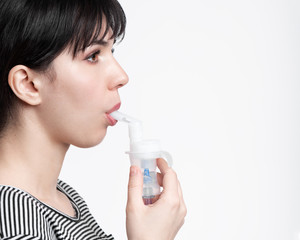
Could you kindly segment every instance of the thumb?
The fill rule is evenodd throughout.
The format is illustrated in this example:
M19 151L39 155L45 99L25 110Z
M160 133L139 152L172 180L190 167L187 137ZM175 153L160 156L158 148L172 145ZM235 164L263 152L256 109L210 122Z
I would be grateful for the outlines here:
M130 169L130 173L128 187L128 200L127 205L137 206L141 204L143 204L142 198L143 184L143 178L140 169L136 166L131 166Z

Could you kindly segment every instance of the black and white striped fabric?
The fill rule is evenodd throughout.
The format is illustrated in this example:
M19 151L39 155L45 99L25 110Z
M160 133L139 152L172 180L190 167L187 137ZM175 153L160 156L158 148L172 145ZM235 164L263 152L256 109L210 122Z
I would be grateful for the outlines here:
M0 239L21 240L58 240L62 239L71 240L100 240L98 239L110 240L114 239L112 235L106 235L97 223L89 211L85 202L74 189L60 180L58 182L57 189L64 193L70 200L76 212L76 217L69 216L43 203L28 193L16 188L9 186L0 185Z

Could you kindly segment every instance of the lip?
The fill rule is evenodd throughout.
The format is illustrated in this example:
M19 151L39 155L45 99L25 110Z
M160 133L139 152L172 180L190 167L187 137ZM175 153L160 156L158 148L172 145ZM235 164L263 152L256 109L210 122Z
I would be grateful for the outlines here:
M108 114L113 113L111 112L117 111L120 107L121 106L121 102L117 104L113 107L113 108L106 112Z
M120 108L121 104L122 103L117 103L119 104L116 104L113 108L106 112L106 116L109 124L111 126L117 125L116 124L118 121L111 116L110 113L111 113L118 110Z

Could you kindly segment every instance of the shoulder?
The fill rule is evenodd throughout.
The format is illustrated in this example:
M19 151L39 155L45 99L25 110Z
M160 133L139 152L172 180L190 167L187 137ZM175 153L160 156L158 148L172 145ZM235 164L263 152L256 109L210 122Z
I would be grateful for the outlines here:
M6 236L14 236L27 233L28 236L32 232L36 231L37 222L43 221L42 216L45 210L42 205L42 204L29 194L17 188L9 186L2 186L1 184L0 189L0 235L3 239Z
M30 209L33 205L37 208L42 208L42 204L35 198L30 194L20 189L10 186L0 185L0 213L1 211L0 218L7 217L10 212L15 212L20 211L24 209Z

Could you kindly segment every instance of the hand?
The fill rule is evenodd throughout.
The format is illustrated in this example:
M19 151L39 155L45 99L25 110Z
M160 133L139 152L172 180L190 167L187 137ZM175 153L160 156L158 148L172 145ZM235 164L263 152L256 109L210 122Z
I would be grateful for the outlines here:
M158 182L163 188L163 190L157 201L153 204L149 205L145 205L142 199L143 183L143 177L139 168L135 166L131 166L128 188L128 200L126 210L126 225L127 235L129 240L169 240L174 239L178 231L181 227L183 225L187 210L184 202L180 185L176 174L168 165L166 161L162 159L157 159L157 165L161 173L158 173Z

